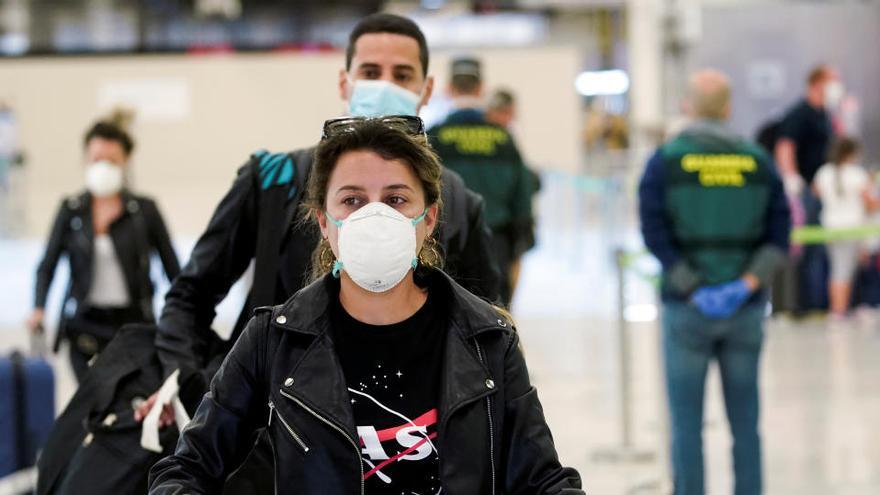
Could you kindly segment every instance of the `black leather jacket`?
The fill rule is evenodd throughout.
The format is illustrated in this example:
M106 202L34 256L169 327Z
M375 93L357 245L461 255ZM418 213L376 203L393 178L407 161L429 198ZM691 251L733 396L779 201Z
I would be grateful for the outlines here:
M266 426L275 456L275 485L281 493L363 494L361 450L344 377L329 330L328 302L337 295L339 282L328 276L301 291L281 306L258 309L213 380L191 423L184 429L175 454L157 463L151 471L151 494L192 493L219 493L226 475L235 469L253 445L252 433ZM580 477L574 469L561 466L535 389L531 386L516 332L491 306L462 288L440 271L428 271L430 290L448 290L449 320L439 404L438 446L443 494L582 494Z
M170 281L180 273L180 266L161 215L154 200L122 190L123 214L109 226L109 233L124 274L132 306L136 306L148 321L153 319L152 308L153 286L149 271L149 256L154 250L159 254L167 277ZM78 308L82 308L91 288L93 269L93 257L94 235L91 206L91 196L87 191L62 201L49 238L44 256L38 267L35 292L35 307L44 307L60 256L67 254L70 266L70 284L64 300L74 299Z
M305 285L313 251L321 237L317 229L298 222L299 203L292 199L279 211L260 212L261 194L266 194L260 166L260 155L256 154L241 168L232 187L217 207L209 224L194 248L189 261L168 291L159 324L156 345L166 376L176 369L181 369L181 399L190 411L196 407L229 347L218 345L211 325L216 314L215 308L257 255L258 237L267 234L259 229L261 216L270 215L276 219L283 233L280 242L281 257L274 286L274 300L254 302L254 291L250 293L229 341L233 344L256 306L280 304ZM445 259L444 269L469 290L492 301L499 298L500 276L490 248L490 232L485 222L482 197L467 189L458 174L445 170L443 174L443 207L438 235ZM313 148L270 156L282 159L293 158L294 163L304 154L313 154ZM281 185L287 191L297 187L297 180ZM298 167L293 175L304 185L305 180Z

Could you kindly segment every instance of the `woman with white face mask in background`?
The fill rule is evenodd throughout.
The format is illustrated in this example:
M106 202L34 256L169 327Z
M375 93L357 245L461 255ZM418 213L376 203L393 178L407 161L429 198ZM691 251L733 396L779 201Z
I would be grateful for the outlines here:
M252 444L252 432L265 427L273 449L276 493L373 494L393 493L582 494L578 472L560 464L534 388L530 384L516 334L506 314L465 290L441 270L433 236L441 206L441 166L428 144L419 117L396 116L371 119L345 118L327 121L309 179L306 203L323 236L312 260L316 280L280 306L259 308L214 378L193 419L183 431L175 453L156 464L151 471L151 493L218 493L227 475L236 469Z
M55 349L61 339L69 340L71 364L79 382L86 373L89 361L103 349L122 324L154 320L152 306L153 284L150 278L150 256L155 251L160 255L167 277L172 280L181 270L163 220L153 200L132 193L125 186L126 169L135 144L123 125L129 118L120 111L109 119L94 124L85 135L84 142L86 166L84 172L86 191L63 200L53 225L44 256L37 270L34 309L26 321L32 332L42 328L45 304L57 264L62 255L66 255L70 265L70 284L63 301L61 318Z

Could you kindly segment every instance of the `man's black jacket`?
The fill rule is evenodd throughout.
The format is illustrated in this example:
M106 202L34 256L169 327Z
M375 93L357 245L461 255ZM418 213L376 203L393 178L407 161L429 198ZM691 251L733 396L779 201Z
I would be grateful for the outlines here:
M194 410L228 349L234 343L255 307L280 304L307 284L312 253L320 238L317 228L301 221L300 204L314 149L307 149L281 154L256 153L240 170L231 189L219 204L207 228L192 251L191 258L170 288L159 324L156 345L166 376L176 369L181 369L181 399L190 411ZM485 222L482 197L467 189L458 174L445 169L443 173L442 198L444 203L438 237L445 259L444 269L466 288L479 296L495 301L499 295L500 275L490 249L490 232ZM259 254L260 238L277 234L280 254L275 280L260 280L257 276L228 344L219 346L211 327L217 305ZM275 211L266 211L265 194L279 194L288 200ZM254 297L259 289L265 294L268 284L275 284L268 297Z
M151 494L194 493L219 493L227 474L236 469L253 444L252 432L265 427L275 457L275 485L280 493L363 494L361 449L344 375L334 348L327 307L332 299L338 297L339 281L328 274L278 307L259 308L212 381L210 389L182 435L175 454L158 462L150 472ZM441 374L437 447L440 454L440 480L445 494L582 494L580 477L574 469L561 467L536 391L530 382L515 330L492 306L462 288L439 270L426 270L420 277L423 286L444 293L447 335Z

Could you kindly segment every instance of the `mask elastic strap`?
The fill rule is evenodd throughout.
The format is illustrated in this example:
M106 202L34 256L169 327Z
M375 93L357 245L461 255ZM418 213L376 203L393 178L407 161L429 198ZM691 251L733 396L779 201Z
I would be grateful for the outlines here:
M340 260L335 260L332 267L332 276L337 279L340 278L340 273L343 268L343 264ZM330 221L339 228L343 227L343 222L334 218L330 213L325 210L325 214Z
M428 209L429 208L426 208L421 215L420 215L412 220L412 223L414 226L421 222L425 217L427 213Z
M412 220L413 227L422 221L423 221L427 213L428 209L427 207L422 214ZM417 269L419 261L417 256L412 259L411 266L413 270Z
M343 222L334 218L331 214L325 210L325 214L330 221L332 223L338 227L340 228L343 226Z

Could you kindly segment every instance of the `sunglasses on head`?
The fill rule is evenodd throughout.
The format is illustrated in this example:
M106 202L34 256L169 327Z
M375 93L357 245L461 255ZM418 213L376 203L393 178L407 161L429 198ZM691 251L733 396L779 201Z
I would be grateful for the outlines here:
M343 117L328 120L324 122L321 140L323 140L349 132L354 132L359 124L370 122L378 122L390 128L402 131L412 136L426 136L425 124L419 116L401 115L390 115L379 117Z

